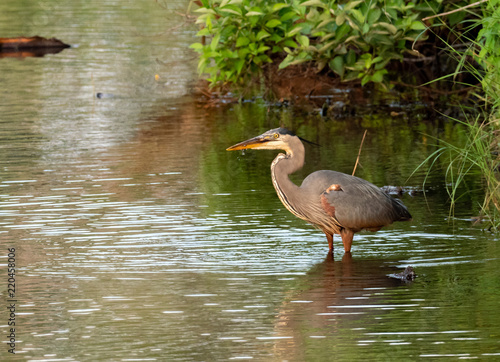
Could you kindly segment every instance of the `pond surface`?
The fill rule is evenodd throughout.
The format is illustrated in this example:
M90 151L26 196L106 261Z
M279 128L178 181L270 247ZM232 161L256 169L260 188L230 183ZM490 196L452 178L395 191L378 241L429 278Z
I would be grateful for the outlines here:
M270 151L226 152L225 147L283 124L322 147L306 146L306 166L292 178L297 182L314 170L325 168L351 173L364 131L368 130L356 175L379 185L404 185L421 189L426 169L409 178L415 168L435 149L433 136L460 143L465 131L451 122L408 118L403 110L392 114L376 113L339 120L324 118L258 101L209 108L190 93L197 77L195 55L188 50L197 30L181 16L189 2L85 1L37 2L33 4L6 0L0 3L0 36L54 36L75 46L60 53L39 57L0 59L0 219L2 310L0 324L4 343L10 334L6 268L9 248L16 248L15 355L8 352L9 344L2 344L0 360L53 361L200 361L246 360L267 361L396 360L477 358L494 361L500 357L500 267L500 245L498 237L471 224L470 217L477 215L480 192L462 199L451 217L442 172L431 173L423 193L401 196L415 220L396 224L375 233L356 234L351 257L343 255L340 239L336 238L334 260L328 259L325 235L291 215L281 204L271 184L269 166L276 153ZM412 265L419 277L411 284L387 276ZM480 177L472 177L467 186L472 190L480 188Z

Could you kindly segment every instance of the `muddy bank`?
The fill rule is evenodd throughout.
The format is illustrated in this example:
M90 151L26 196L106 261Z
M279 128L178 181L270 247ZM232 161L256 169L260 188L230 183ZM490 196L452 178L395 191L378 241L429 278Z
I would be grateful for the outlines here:
M210 88L207 81L199 81L194 87L194 92L204 107L219 106L223 104L254 100L262 98L271 105L280 107L295 106L298 112L315 113L326 118L330 117L341 118L381 112L396 117L416 117L420 119L429 119L445 116L456 118L463 118L465 108L469 114L477 112L475 105L477 98L473 95L482 93L480 86L466 86L447 81L425 83L423 77L418 77L408 69L401 69L389 84L368 84L362 87L360 81L341 82L339 77L328 71L318 72L315 66L309 65L290 66L281 70L273 63L264 68L262 74L244 87L225 85L221 87Z

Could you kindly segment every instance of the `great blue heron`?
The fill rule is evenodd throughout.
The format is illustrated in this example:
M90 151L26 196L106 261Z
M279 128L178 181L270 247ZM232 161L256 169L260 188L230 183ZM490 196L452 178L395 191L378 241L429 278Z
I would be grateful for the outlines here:
M333 234L340 234L346 252L350 252L354 233L366 229L370 231L377 231L383 227L397 221L406 221L412 218L406 207L398 200L393 198L371 183L360 178L339 172L327 170L316 171L305 178L300 187L293 183L288 176L301 168L304 164L305 150L300 138L285 128L276 128L268 131L260 135L227 148L228 151L250 149L284 150L287 154L279 153L271 165L271 175L273 184L282 203L292 214L316 226L326 234L330 252L333 252Z

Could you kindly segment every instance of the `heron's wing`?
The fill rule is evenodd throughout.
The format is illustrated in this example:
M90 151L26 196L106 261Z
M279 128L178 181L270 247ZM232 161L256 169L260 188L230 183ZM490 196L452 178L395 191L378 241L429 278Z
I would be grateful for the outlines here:
M371 228L375 229L390 224L395 221L411 219L411 216L405 206L398 200L394 199L382 191L376 186L365 180L349 175L333 171L319 171L312 174L304 180L302 187L314 187L320 195L320 199L321 205L325 213L335 217L342 226L354 230L359 230L365 228ZM311 180L306 180L312 176Z
M350 183L344 185L340 184L340 189L323 194L329 206L335 209L335 216L342 226L355 230L366 228L378 228L389 224L394 221L393 209L391 200L384 194L371 186L360 183Z

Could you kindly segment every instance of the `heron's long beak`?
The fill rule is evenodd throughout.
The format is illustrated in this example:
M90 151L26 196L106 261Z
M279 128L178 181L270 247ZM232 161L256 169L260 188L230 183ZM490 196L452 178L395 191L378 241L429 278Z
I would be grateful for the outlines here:
M255 148L262 148L262 146L273 140L272 138L268 138L261 135L258 136L250 139L236 144L226 149L228 151L241 150Z

